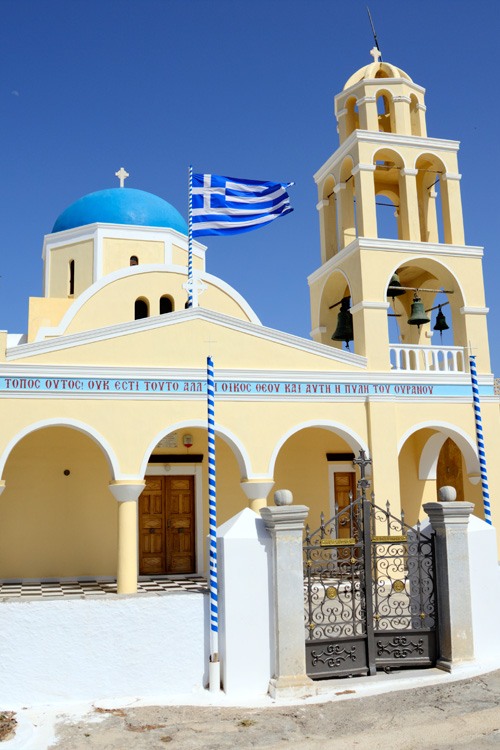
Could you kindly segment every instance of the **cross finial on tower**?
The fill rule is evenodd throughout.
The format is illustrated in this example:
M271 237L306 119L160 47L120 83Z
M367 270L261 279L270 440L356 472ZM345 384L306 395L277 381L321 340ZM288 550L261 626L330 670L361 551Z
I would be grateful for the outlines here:
M122 167L115 174L115 176L119 178L120 183L120 187L123 188L125 179L129 177L129 173Z
M370 55L374 58L374 62L379 62L381 57L381 53L379 49L377 47L373 47L370 51Z

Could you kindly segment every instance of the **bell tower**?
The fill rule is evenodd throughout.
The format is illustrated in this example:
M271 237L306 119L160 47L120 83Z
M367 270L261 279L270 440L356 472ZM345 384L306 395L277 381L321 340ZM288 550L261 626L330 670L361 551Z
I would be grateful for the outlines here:
M314 176L318 188L321 247L321 265L309 278L313 340L339 348L350 335L349 349L367 358L368 368L373 371L408 370L447 370L459 372L467 371L467 345L472 344L480 373L490 372L482 266L482 248L465 245L457 154L459 142L427 136L425 89L415 83L402 69L381 60L377 48L371 51L374 61L352 75L334 101L340 146ZM352 330L346 322L347 307L352 318Z

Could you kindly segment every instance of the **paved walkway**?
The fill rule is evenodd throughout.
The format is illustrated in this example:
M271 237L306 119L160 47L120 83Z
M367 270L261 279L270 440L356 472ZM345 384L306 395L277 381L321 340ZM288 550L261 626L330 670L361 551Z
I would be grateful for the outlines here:
M247 707L231 706L225 694L214 695L207 692L186 698L186 702L197 700L198 705L139 706L137 701L108 702L84 707L62 707L43 710L27 710L16 713L19 723L15 738L0 744L7 750L119 750L160 750L166 747L182 750L260 749L265 750L318 750L321 746L333 750L449 750L460 748L500 748L500 670L469 677L479 665L469 665L451 675L434 670L382 674L375 677L340 680L324 683L325 695L300 701L291 706L264 697L259 706ZM467 677L457 681L457 676Z

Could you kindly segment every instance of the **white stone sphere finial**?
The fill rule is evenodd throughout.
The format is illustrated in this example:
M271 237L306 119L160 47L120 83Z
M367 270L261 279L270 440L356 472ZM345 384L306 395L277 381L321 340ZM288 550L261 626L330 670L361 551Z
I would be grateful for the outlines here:
M122 167L115 173L115 175L119 180L120 184L120 188L123 188L125 179L129 177L129 173Z
M456 489L451 486L442 486L438 491L439 500L442 502L452 502L456 501L457 495Z
M291 491L287 489L277 490L274 494L274 502L276 506L282 506L291 505L293 502L293 495Z

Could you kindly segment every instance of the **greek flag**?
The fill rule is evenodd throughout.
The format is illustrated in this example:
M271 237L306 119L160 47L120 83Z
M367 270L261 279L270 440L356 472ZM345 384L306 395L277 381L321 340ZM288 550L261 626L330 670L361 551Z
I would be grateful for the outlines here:
M271 222L275 219L292 211L286 189L294 183L266 182L207 174L192 174L192 216L192 237L215 235L229 235L251 231Z

